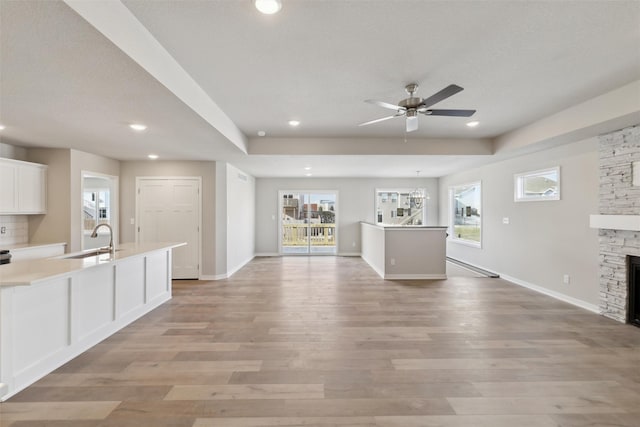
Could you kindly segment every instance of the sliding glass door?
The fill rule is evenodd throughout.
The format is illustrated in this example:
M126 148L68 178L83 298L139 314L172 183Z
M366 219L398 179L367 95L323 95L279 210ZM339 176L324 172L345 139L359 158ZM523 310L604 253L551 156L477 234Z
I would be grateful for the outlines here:
M279 191L280 215L280 254L322 254L335 255L337 251L336 219L337 211L337 192L303 191Z

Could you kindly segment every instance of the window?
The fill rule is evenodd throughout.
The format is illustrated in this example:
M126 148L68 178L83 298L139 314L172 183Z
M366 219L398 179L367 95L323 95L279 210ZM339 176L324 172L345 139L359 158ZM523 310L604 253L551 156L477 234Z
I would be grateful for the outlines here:
M378 189L376 192L376 215L377 223L381 225L421 225L425 224L426 218L426 203L428 200L428 196L423 197L421 200L417 200L415 196L412 196L416 189ZM427 195L424 189L420 189L423 195Z
M535 201L560 200L560 169L557 167L548 169L516 174L514 181L514 199L516 202L525 201Z
M452 241L463 243L478 247L481 247L481 213L482 209L481 204L481 182L477 182L468 184L450 187L451 219L450 229Z

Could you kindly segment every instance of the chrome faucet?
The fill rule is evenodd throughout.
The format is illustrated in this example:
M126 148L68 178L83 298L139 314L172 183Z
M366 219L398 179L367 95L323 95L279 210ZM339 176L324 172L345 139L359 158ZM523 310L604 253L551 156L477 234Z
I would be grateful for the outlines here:
M110 236L110 240L108 248L109 253L114 253L115 249L113 243L113 231L110 225L105 223L101 223L101 224L96 225L91 235L89 236L92 238L97 238L98 234L97 235L97 230L101 227L107 227L109 230Z

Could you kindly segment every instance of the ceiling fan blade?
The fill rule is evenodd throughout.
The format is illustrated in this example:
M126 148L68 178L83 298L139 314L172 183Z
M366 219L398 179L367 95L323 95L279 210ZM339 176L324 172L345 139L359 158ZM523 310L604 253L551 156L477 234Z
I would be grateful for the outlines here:
M421 107L428 107L442 101L447 98L452 96L463 90L463 88L454 84L451 84L442 90L431 96L423 100Z
M406 132L412 132L417 130L418 128L418 117L416 116L411 116L406 118Z
M382 118L373 120L359 124L358 126L364 126L380 122L394 118L400 116L400 114L396 114L396 115L389 116Z
M370 100L365 100L365 102L377 105L381 107L389 109L398 111L403 110L405 110L405 108L400 106L381 101L373 100L368 99Z
M445 116L466 117L471 117L477 110L471 110L449 109L428 109L430 110L420 111L420 112L426 115L437 116Z

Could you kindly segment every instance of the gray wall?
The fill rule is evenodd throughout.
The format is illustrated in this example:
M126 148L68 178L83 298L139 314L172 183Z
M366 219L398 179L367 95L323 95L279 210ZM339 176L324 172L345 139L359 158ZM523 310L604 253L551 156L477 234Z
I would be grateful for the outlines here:
M120 236L121 242L135 242L135 225L130 225L130 219L135 217L135 199L136 177L148 176L198 176L202 177L202 232L201 239L202 275L216 275L215 226L216 204L215 206L216 162L184 161L121 161L120 178Z
M29 217L29 242L35 243L67 242L67 252L73 252L81 250L82 233L82 196L81 191L82 171L86 170L103 174L118 176L120 169L120 161L76 150L48 148L29 148L27 156L29 161L48 165L47 178L47 215L34 215Z
M482 184L482 248L480 249L449 241L446 248L448 256L494 271L508 278L596 306L599 300L598 275L598 231L589 228L589 214L598 213L599 169L596 137L588 140L578 142L492 164L479 168L440 178L440 217L443 224L448 223L449 213L448 191L450 186L481 180ZM514 202L514 174L546 168L560 166L561 172L561 201ZM563 284L564 274L569 274L571 278L570 284ZM509 217L509 225L503 224L503 217Z
M6 158L16 160L28 161L27 156L27 149L23 147L15 146L8 144L0 142L0 158Z
M256 245L255 250L257 254L274 254L278 252L278 190L338 190L337 230L338 236L338 254L360 254L360 221L373 222L375 218L375 188L410 188L421 187L425 188L431 198L427 202L427 225L439 225L438 216L438 178L432 178L394 179L384 178L256 178Z

